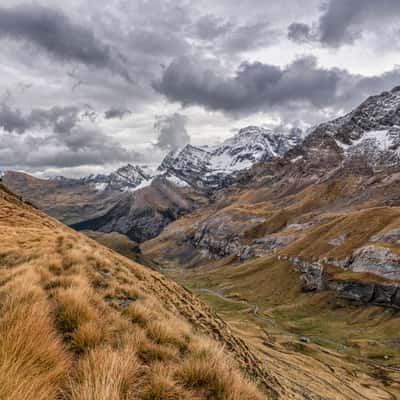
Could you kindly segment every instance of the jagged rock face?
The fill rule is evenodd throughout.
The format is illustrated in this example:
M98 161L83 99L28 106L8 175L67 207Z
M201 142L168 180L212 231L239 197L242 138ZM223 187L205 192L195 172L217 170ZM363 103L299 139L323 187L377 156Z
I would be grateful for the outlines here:
M358 302L364 304L372 304L395 308L400 308L400 287L397 283L392 285L380 283L368 282L356 280L351 280L353 281L337 282L331 283L328 288L336 290L338 297Z
M353 255L353 259L348 268L355 272L362 272L373 273L389 279L400 279L400 257L395 254L388 248L377 246L368 246L358 249Z
M250 218L243 223L239 232L235 218L235 212L222 212L209 219L199 222L195 228L195 232L190 242L196 247L207 251L212 255L220 257L223 257L231 255L239 255L242 250L241 239L246 229L248 229L263 222L265 220L258 218Z
M150 184L153 174L149 168L145 166L141 166L128 164L107 175L92 175L79 179L84 184L89 184L94 185L97 190L102 191L122 191L120 192L132 191L146 185Z
M307 292L326 290L332 290L336 292L337 297L363 304L373 304L387 307L400 308L400 284L396 283L390 283L376 282L371 280L365 281L353 279L347 280L337 280L325 271L324 267L318 262L309 262L296 257L279 256L279 260L287 260L301 273L300 278L303 282L303 290Z
M310 140L321 137L325 135L332 137L346 159L356 159L362 157L368 164L373 166L386 165L393 165L399 162L400 158L400 90L396 89L390 92L385 92L379 95L370 97L352 112L338 119L319 125L310 135Z
M299 237L298 235L268 235L263 238L255 240L250 244L243 246L240 251L238 256L241 261L256 257L261 257L273 252L282 247L286 246Z
M308 262L303 260L298 257L292 257L288 258L280 256L279 259L288 259L295 267L301 274L300 279L304 282L303 286L303 290L307 292L320 291L326 289L327 284L326 281L326 275L322 266L319 262Z
M136 242L141 243L156 236L170 223L183 214L193 211L203 200L196 195L193 198L193 193L187 190L179 189L164 177L159 177L154 179L150 186L132 193L124 193L119 202L106 213L98 217L80 222L71 226L78 230L95 230L107 233L114 232L118 232L124 234Z
M281 156L301 142L301 131L294 129L286 135L259 127L251 126L240 130L238 134L219 145L213 146L202 146L196 147L188 144L184 149L170 153L159 167L159 171L165 171L182 179L195 187L205 190L215 189L227 186L232 183L238 172L249 169L257 163Z
M360 302L365 304L372 302L374 294L374 285L367 282L353 281L342 282L337 284L336 288L337 294L338 292L339 297Z

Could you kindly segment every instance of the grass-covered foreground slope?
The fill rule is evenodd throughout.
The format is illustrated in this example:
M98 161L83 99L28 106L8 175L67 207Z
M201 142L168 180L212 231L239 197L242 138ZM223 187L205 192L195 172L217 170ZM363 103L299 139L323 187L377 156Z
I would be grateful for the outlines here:
M248 349L244 342L235 338L226 324L212 313L209 308L186 290L155 272L128 260L65 227L24 203L0 185L0 400L48 400L55 399L88 400L146 399L206 399L257 400L277 395L270 386L279 387L261 366L258 360ZM240 369L249 377L244 378ZM256 382L261 389L256 389Z

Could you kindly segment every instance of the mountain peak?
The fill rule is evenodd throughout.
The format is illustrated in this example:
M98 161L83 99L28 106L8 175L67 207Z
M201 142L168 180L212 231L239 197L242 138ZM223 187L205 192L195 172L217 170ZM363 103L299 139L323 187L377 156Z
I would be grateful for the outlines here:
M183 149L169 153L160 165L159 170L164 171L185 181L196 188L209 189L221 187L230 182L237 173L249 169L257 163L283 155L291 148L300 143L301 139L299 132L292 132L291 136L262 127L254 126L249 126L239 130L233 137L229 138L219 145L205 146L186 145Z
M121 167L107 175L106 174L90 175L80 179L82 182L92 184L100 191L111 190L124 192L137 190L145 185L150 184L153 176L153 174L147 166L134 165L130 163Z

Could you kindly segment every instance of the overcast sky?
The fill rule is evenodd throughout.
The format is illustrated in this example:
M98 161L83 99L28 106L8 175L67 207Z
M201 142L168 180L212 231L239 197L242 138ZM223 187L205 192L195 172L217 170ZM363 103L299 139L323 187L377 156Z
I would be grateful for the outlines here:
M125 163L157 163L166 152L190 142L194 144L218 143L245 125L284 126L288 125L309 126L349 111L366 97L400 84L400 0L281 0L277 2L262 0L73 0L66 2L51 0L24 1L2 0L0 4L0 169L19 169L46 176L62 174L72 176L108 170Z

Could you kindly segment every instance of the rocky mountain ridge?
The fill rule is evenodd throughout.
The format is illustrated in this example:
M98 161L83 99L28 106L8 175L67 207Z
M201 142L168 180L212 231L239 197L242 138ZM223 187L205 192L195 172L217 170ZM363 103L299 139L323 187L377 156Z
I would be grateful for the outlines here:
M391 91L370 97L352 111L344 116L319 125L309 133L298 155L293 152L292 161L304 157L311 159L313 151L325 149L335 161L339 159L344 163L350 163L354 167L354 160L361 160L366 166L374 168L396 166L400 161L400 88L396 87Z
M294 128L287 134L255 126L250 126L240 130L236 135L219 145L211 146L199 146L187 145L182 149L169 153L161 164L158 170L176 177L201 190L215 190L233 183L236 177L240 172L248 170L258 163L282 156L290 149L302 142L302 130Z
M97 190L118 191L124 192L136 190L149 184L150 184L153 174L153 172L146 166L128 164L122 167L121 167L107 175L105 174L89 175L78 180L84 184L93 184Z

